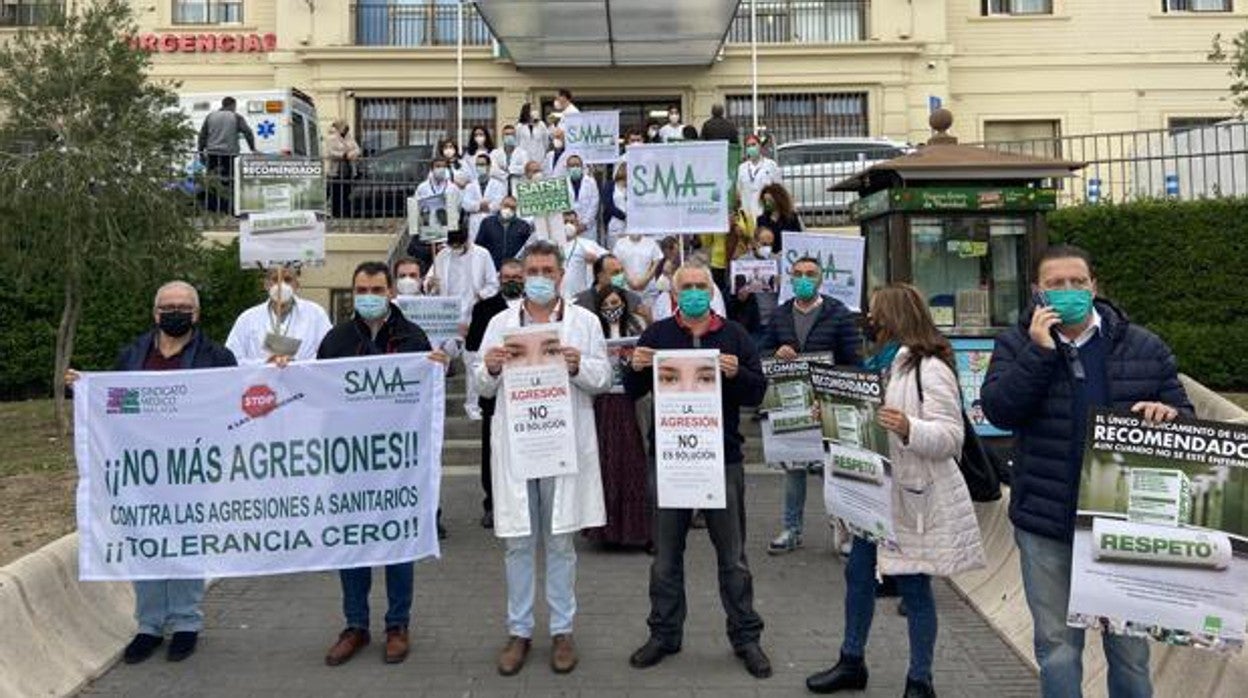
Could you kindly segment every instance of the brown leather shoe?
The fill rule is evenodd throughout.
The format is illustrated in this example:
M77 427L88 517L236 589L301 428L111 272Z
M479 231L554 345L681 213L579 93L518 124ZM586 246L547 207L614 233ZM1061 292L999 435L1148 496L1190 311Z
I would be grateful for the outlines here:
M564 674L569 673L576 667L578 660L575 646L571 634L557 634L552 637L552 646L551 667L555 673Z
M325 658L326 664L330 666L338 666L349 660L362 648L370 644L370 635L367 630L356 628L348 628L340 634L338 640L330 649Z
M511 676L517 674L523 667L530 649L531 641L527 638L514 636L509 636L508 642L498 657L498 672L504 676Z
M409 653L408 631L406 627L397 627L386 630L385 662L389 664L395 664L403 662Z

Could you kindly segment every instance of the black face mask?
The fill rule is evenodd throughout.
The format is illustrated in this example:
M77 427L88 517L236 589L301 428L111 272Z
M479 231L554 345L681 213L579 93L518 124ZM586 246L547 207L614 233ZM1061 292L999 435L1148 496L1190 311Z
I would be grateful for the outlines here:
M858 323L864 337L868 342L873 344L877 342L879 330L878 326L871 320L865 316L859 319Z
M508 281L501 284L501 292L504 298L509 299L516 299L522 297L524 293L524 286L523 282L517 281Z
M182 311L166 311L159 314L158 327L165 334L171 337L179 338L184 336L193 329L194 324L193 317L193 313Z

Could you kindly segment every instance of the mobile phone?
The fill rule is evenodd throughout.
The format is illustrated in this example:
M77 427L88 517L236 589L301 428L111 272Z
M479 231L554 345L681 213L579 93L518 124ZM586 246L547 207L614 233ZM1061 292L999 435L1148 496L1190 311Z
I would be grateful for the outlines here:
M1034 291L1032 297L1033 305L1037 308L1044 308L1049 306L1046 295L1043 291Z

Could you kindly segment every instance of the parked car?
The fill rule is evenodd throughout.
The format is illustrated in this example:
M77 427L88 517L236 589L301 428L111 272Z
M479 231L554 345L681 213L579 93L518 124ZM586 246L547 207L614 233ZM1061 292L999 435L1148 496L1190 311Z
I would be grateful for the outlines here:
M857 195L851 192L827 192L828 187L873 165L914 151L910 144L885 138L824 138L795 141L776 146L776 158L785 185L792 195L798 212L808 224L843 222Z
M432 145L409 145L387 149L357 161L354 176L349 185L347 216L368 218L385 217L406 217L406 200L415 193L416 189L428 176L433 150Z

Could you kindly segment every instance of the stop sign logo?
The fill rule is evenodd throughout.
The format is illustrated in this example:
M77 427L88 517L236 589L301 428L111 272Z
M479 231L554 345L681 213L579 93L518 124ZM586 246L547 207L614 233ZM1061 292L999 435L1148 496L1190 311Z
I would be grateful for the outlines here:
M276 394L266 385L257 385L247 388L242 397L242 409L250 418L258 418L264 416L276 408L277 404Z

